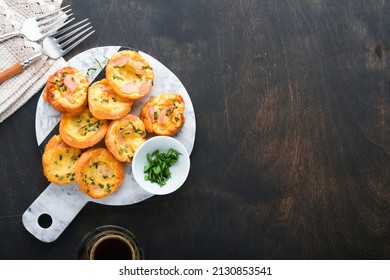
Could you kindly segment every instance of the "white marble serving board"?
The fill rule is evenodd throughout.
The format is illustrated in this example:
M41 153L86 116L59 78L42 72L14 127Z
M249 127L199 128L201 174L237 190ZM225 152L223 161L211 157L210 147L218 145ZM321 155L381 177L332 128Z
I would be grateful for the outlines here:
M153 195L148 193L138 186L133 177L131 169L131 164L125 163L125 179L123 184L116 192L111 195L101 199L93 199L81 192L76 183L65 185L50 184L23 214L22 219L25 228L38 239L44 242L51 242L57 239L88 201L108 205L130 205L145 200ZM149 95L135 102L132 107L131 113L138 115L143 105L150 97L155 96L160 93L179 93L184 99L186 106L184 115L185 117L185 123L181 131L173 137L182 143L190 154L194 146L196 127L196 123L194 109L189 95L185 88L178 78L166 67L161 63L146 53L139 51L142 55L149 63L153 67L155 76L154 87ZM122 47L119 46L109 46L90 49L74 57L67 63L85 74L89 73L90 83L94 80L102 70L110 57ZM39 146L56 126L60 120L61 114L52 108L48 103L44 102L43 98L41 93L37 106L36 115L36 135ZM52 221L51 225L46 228L41 227L38 222L39 217L45 213L51 217ZM96 70L87 70L94 67Z

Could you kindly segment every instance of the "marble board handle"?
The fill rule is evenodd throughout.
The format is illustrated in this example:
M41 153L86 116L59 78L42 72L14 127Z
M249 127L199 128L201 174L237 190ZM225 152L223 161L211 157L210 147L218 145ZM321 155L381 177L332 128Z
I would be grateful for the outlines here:
M54 184L50 184L30 206L25 212L22 217L23 224L28 231L38 239L44 242L49 243L55 241L72 221L89 200L90 199L86 196L75 195L79 190L76 184L74 183L63 186Z

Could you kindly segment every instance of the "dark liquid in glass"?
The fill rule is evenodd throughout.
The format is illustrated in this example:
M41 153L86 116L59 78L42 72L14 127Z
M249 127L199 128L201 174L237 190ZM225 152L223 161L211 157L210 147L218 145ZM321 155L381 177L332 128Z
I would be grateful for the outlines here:
M129 260L134 258L132 246L128 241L121 237L115 236L106 236L97 242L92 250L93 259L98 260Z

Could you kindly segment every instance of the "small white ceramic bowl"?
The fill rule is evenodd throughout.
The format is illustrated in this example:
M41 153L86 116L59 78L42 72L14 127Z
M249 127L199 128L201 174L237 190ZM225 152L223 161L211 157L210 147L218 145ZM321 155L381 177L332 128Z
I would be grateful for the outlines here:
M142 144L135 153L132 163L132 169L133 175L138 185L146 191L158 195L163 195L171 193L175 191L181 187L185 181L189 173L190 167L190 160L188 152L182 143L172 137L164 136L156 136L149 139ZM176 163L170 167L171 175L164 186L161 186L157 183L153 183L150 181L145 179L144 167L148 164L147 155L152 153L157 150L161 152L167 153L170 147L180 153L179 157Z

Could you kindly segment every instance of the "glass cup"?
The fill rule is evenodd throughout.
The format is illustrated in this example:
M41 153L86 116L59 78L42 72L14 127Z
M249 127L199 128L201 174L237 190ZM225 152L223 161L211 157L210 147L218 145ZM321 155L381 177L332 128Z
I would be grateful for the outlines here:
M99 227L85 235L79 246L77 257L78 259L87 260L139 260L144 259L144 252L138 241L133 233L126 229L118 226L109 225Z

